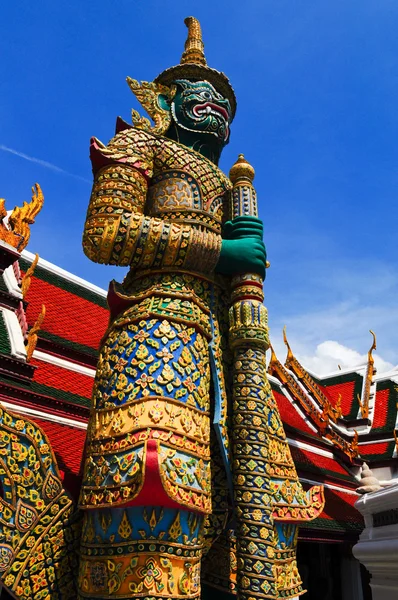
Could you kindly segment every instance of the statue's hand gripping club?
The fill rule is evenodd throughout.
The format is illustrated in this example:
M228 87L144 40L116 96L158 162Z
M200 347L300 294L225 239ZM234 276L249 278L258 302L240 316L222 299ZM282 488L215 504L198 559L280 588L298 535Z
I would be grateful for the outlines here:
M231 276L242 273L253 272L265 279L266 256L266 252L264 244L262 240L263 236L263 222L256 217L244 215L235 218L225 224L223 232L223 238L220 256L216 267L216 271Z

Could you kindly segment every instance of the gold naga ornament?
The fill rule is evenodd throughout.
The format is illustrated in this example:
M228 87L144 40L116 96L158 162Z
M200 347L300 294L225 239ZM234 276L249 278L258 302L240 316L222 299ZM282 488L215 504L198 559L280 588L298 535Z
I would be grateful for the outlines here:
M44 197L41 188L37 182L32 189L32 197L31 202L24 202L22 207L15 207L9 216L7 225L3 222L7 216L7 212L4 199L0 199L0 239L17 249L20 253L27 245L30 238L30 226L35 222L35 218L42 208L44 201Z

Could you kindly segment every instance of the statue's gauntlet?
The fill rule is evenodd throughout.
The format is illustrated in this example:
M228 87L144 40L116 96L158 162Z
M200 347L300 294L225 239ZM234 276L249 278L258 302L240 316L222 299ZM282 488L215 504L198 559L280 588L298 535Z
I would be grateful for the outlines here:
M209 231L197 229L193 226L165 221L144 214L148 188L147 179L135 168L120 163L105 166L96 173L86 221L83 239L84 252L93 262L125 266L131 265L134 269L143 269L157 267L177 267L190 270L209 272L213 270L217 263L221 247L221 236Z

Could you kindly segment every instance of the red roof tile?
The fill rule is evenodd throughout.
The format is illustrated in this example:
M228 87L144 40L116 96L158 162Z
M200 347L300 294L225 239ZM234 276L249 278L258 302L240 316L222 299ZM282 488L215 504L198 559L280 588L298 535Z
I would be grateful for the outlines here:
M108 310L86 299L62 289L41 279L32 277L31 283L26 300L28 301L27 318L29 325L33 325L41 311L42 303L46 308L46 313L43 325L43 330L67 340L86 346L97 349L107 326L109 314Z
M74 394L90 399L92 394L94 380L92 377L85 375L33 358L32 357L31 364L37 367L33 377L35 382Z
M53 450L56 455L59 469L65 473L69 472L78 475L80 466L86 434L86 429L78 429L70 426L57 423L34 417L32 420L42 428L48 437L50 441Z
M325 394L330 398L332 406L336 406L336 405L341 394L341 407L343 416L347 416L351 411L354 398L354 394L355 382L354 381L350 382L340 383L330 386L324 386L320 385L320 387Z
M273 393L278 406L282 421L285 425L289 425L293 428L305 433L309 434L313 436L317 434L315 433L307 424L287 397L283 393L273 390Z
M336 521L343 524L349 522L363 524L363 519L358 510L354 507L354 503L358 500L359 496L355 494L346 493L342 491L326 488L325 489L325 507L323 512L319 517Z
M385 426L387 422L388 411L389 407L389 402L390 390L388 389L376 390L375 407L375 411L373 421L373 428L381 428Z
M335 459L330 457L326 457L320 454L316 454L316 447L313 452L306 449L297 447L292 445L290 448L292 456L298 470L299 471L308 469L309 471L318 472L326 477L329 475L333 475L344 478L349 481L354 481L354 477Z
M378 443L370 443L359 446L359 451L361 456L374 455L380 455L380 458L384 458L384 455L389 451L390 442L382 442Z

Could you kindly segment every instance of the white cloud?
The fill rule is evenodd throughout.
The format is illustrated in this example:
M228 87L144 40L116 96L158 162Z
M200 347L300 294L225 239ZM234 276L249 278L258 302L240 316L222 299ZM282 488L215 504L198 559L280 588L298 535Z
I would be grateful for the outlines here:
M354 368L362 365L367 364L367 354L361 354L355 350L337 342L338 341L328 340L317 345L314 354L300 355L299 360L309 369L313 371L317 374L323 375L329 372L336 371L339 364L342 369L349 368ZM374 355L376 370L380 373L388 371L392 369L394 365L375 353Z
M320 373L337 370L338 366L350 368L366 363L367 353L373 341L368 329L375 331L377 338L377 350L374 354L378 372L386 371L398 363L398 346L395 333L398 328L398 308L396 301L398 290L398 271L395 265L380 261L358 261L340 260L334 265L326 257L321 256L307 261L299 275L289 273L289 267L280 267L284 272L285 289L283 295L280 290L275 294L269 289L267 300L270 313L271 339L282 358L286 353L282 340L282 327L286 325L289 342L295 354L306 367Z
M334 340L327 340L317 344L315 348L297 341L293 338L288 340L296 357L303 366L317 375L325 375L338 370L339 366L343 369L354 369L362 366L367 365L368 353L362 354L357 351ZM393 364L374 352L375 366L379 374L389 371L394 368ZM273 345L279 359L283 364L286 354L286 348L281 340L277 340Z

